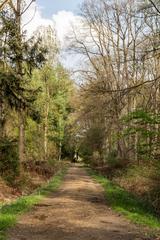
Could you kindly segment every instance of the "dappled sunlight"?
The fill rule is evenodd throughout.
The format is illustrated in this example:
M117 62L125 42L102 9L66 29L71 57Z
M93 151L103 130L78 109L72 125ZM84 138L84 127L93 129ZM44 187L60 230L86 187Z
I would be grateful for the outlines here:
M47 0L0 0L0 240L5 240L4 236L8 230L8 240L160 240L160 228L160 97L160 0L59 0L55 1ZM61 186L61 181L64 176L64 180ZM64 169L68 169L67 175Z
M44 199L42 204L39 204L33 207L32 211L20 218L18 225L9 232L9 239L14 240L27 239L36 240L55 239L62 240L66 239L71 240L85 239L90 240L90 239L101 240L116 240L121 239L128 240L132 240L139 235L137 228L129 223L127 220L115 213L107 206L104 198L103 191L100 185L95 183L86 173L84 169L75 167L69 169L68 173L65 177L63 184L57 192L50 195Z

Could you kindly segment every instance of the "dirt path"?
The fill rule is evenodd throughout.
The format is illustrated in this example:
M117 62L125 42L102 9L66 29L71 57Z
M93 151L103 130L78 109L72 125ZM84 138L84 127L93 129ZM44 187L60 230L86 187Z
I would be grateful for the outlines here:
M17 226L11 229L8 234L8 239L11 240L136 240L141 239L135 226L131 224L125 219L112 211L105 203L105 200L103 194L103 190L100 185L94 182L87 174L83 168L73 167L69 169L63 184L59 190L48 197L46 197L42 203L34 207L31 211L20 218Z

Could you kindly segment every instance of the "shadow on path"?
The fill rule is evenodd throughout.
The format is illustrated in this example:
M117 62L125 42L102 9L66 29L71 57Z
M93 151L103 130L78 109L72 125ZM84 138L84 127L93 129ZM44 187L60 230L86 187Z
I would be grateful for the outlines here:
M103 190L101 186L93 181L87 174L84 169L76 167L69 168L69 170L60 189L56 192L45 198L41 203L36 205L31 211L20 218L17 225L8 232L8 240L136 240L140 239L137 228L124 218L113 212L106 204L103 193Z

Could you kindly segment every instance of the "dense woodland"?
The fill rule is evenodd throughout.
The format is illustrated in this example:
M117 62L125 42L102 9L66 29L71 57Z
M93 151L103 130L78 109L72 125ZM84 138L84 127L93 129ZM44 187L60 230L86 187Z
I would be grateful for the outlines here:
M59 60L60 47L54 29L50 27L41 27L35 32L34 37L28 39L26 33L21 26L21 19L28 8L24 1L17 1L15 6L10 0L8 5L0 5L0 131L0 170L2 178L11 185L33 170L38 171L45 175L52 175L57 166L67 157L71 159L76 151L80 159L109 177L123 187L149 202L157 213L160 214L160 86L160 4L158 0L153 1L149 0L145 1L127 0L120 1L98 0L94 1L88 0L83 3L80 10L82 23L79 29L73 27L67 39L68 43L68 53L79 55L82 62L76 70L75 76L65 69Z
M116 182L130 191L139 195L151 203L156 212L160 213L160 190L159 186L160 180L160 89L160 1L136 1L132 0L118 1L111 1L101 0L93 1L89 0L84 3L81 8L81 15L83 19L83 27L78 30L73 28L73 34L69 37L70 45L69 50L73 53L79 54L84 62L79 69L80 74L79 109L77 115L78 135L77 133L79 151L86 161L104 174L106 174Z
M67 71L58 60L59 52L59 44L54 30L51 26L38 28L33 37L28 38L27 34L22 27L22 19L29 6L23 1L18 1L12 5L10 0L9 4L1 5L0 20L1 27L0 32L0 124L0 169L1 177L11 185L18 185L22 182L29 181L33 174L30 175L31 171L49 178L52 174L59 169L60 161L63 156L62 150L66 128L69 121L68 116L71 111L70 97L73 93L74 85Z

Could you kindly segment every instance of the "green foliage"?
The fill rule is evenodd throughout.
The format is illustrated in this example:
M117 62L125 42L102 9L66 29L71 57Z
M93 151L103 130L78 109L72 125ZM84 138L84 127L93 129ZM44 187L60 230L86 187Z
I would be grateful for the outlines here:
M18 24L15 24L16 18L15 14L10 14L6 11L1 11L0 16L2 28L0 34L2 42L0 40L0 50L1 54L0 59L0 71L1 69L0 78L0 101L6 101L9 107L18 109L23 108L31 109L32 104L35 100L37 89L29 89L29 83L31 80L31 76L33 69L42 67L43 63L45 62L45 58L46 50L42 48L40 44L40 40L30 39L25 41L23 34L19 33L19 28ZM5 41L2 40L5 39Z
M6 138L2 138L0 142L0 168L1 176L7 181L11 184L15 179L19 172L19 167L17 149L17 142L13 140Z
M144 225L154 229L159 229L160 227L160 219L157 218L155 213L152 208L148 203L141 200L133 195L122 188L114 184L110 181L104 177L90 170L89 171L89 172L94 179L102 185L105 191L105 194L107 202L113 207L113 209L121 213L127 217L129 219L135 223Z
M43 159L43 148L39 148L38 145L39 147L42 143L43 134L39 131L38 130L37 122L36 122L29 117L27 118L26 135L26 151L27 159L30 160L35 161L33 160L41 159L39 160Z
M107 165L112 168L115 168L120 166L120 162L123 161L118 158L118 154L117 150L113 150L110 152L109 153L106 159Z
M88 129L83 139L83 140L80 145L80 148L79 148L81 156L85 159L84 160L92 162L93 157L92 159L94 153L97 152L99 156L98 162L99 160L100 162L100 155L102 148L104 135L104 131L103 127L96 125L97 126L92 126L92 127Z
M93 155L92 149L88 147L87 142L83 141L85 142L81 143L79 150L80 151L80 155L86 163L90 163L92 159L92 153Z
M122 139L123 137L127 138L128 136L132 136L132 137L137 135L137 141L138 139L137 146L137 153L139 156L143 156L145 159L149 159L154 158L155 150L156 148L158 150L160 133L157 126L159 126L160 122L160 115L156 113L149 112L142 109L138 109L135 111L130 113L122 118L122 121L125 126L125 129L123 130Z
M65 130L67 123L70 106L69 105L69 97L73 87L72 81L70 79L68 72L64 69L62 65L57 63L53 66L51 59L46 59L48 50L45 48L47 47L52 49L52 55L56 60L57 52L56 42L53 42L53 46L47 46L46 42L50 43L50 34L44 43L43 34L41 40L38 33L29 39L27 39L18 22L17 14L9 8L0 12L1 29L0 34L0 90L0 112L3 112L0 117L0 132L1 132L8 137L18 139L19 131L18 132L19 118L23 116L24 134L22 134L25 139L21 143L25 149L25 154L26 160L34 160L38 159L42 160L53 159L57 158L58 147L63 145ZM12 165L17 164L17 156L12 157L7 148L10 144L6 143L5 155L3 160L3 164L0 163L0 171L3 172L4 165L7 169L11 165L11 169L14 168L14 174L19 174L15 169L17 167ZM12 181L12 174L6 170L4 175L8 175L9 181ZM11 122L10 114L15 111L16 118ZM16 143L18 148L20 141ZM6 114L7 110L10 113ZM15 128L17 132L15 133Z
M139 109L133 112L130 112L127 116L123 117L123 119L126 123L132 121L133 121L137 124L160 124L160 116L159 114L155 114L150 112L148 112L142 109Z
M68 118L70 111L70 106L69 99L71 92L73 88L73 84L69 77L67 71L60 65L53 67L47 62L43 67L43 68L34 72L33 77L33 84L40 87L41 91L38 96L37 100L34 104L35 108L39 112L41 117L39 126L44 126L46 123L46 117L47 119L47 124L48 132L47 134L48 144L52 143L52 145L56 145L58 149L61 142L63 148L64 141L65 135L65 129L67 124ZM56 158L56 155L52 156L49 152L50 158ZM49 111L47 115L46 111L47 107Z

